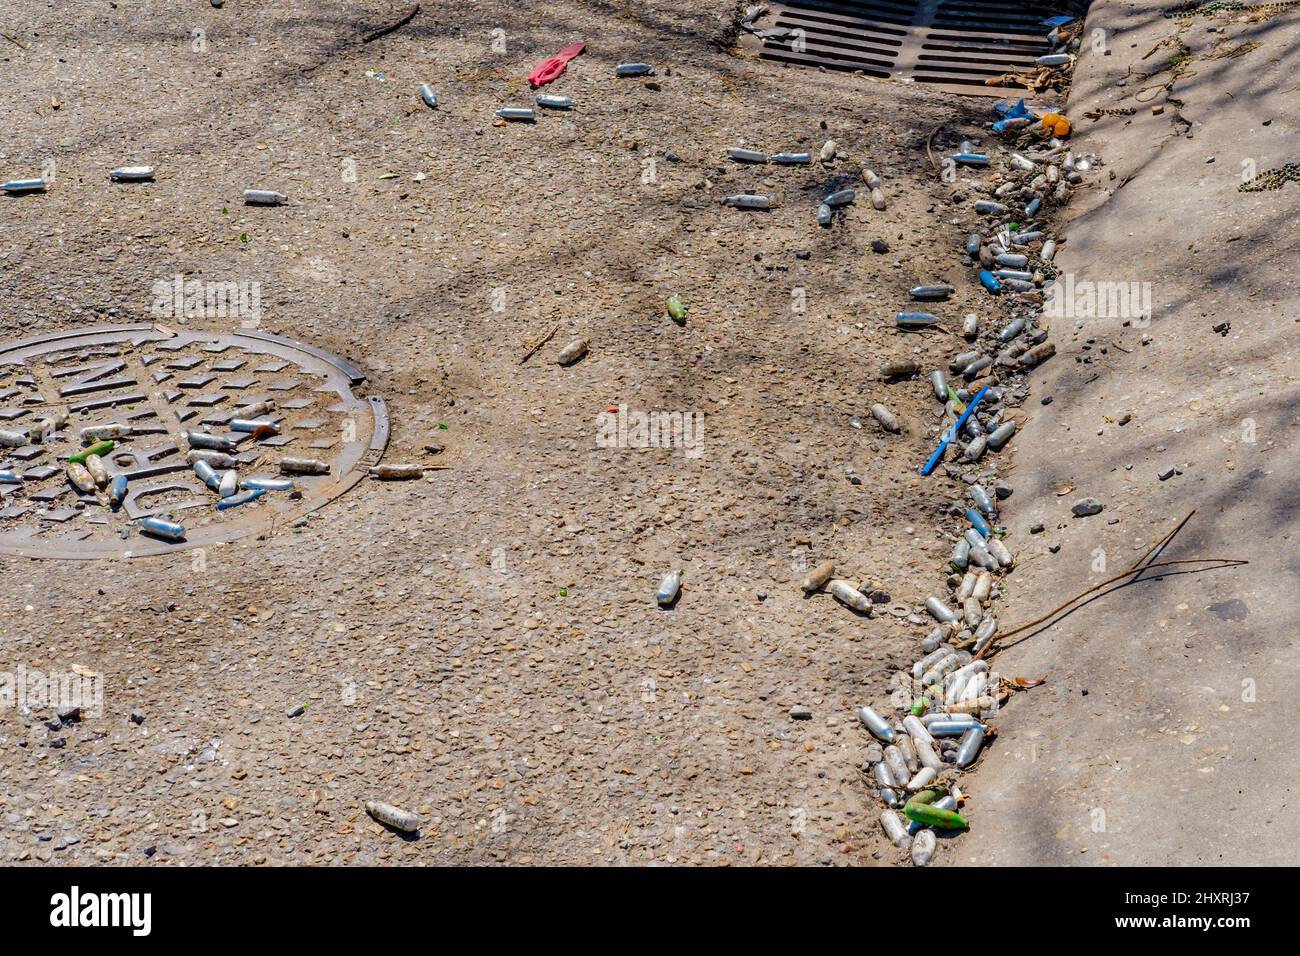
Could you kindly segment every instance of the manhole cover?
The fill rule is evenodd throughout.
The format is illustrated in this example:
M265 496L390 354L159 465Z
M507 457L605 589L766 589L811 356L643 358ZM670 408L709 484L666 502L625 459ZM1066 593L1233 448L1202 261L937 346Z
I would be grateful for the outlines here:
M746 34L744 42L766 59L814 67L859 72L869 76L925 83L951 92L1006 97L1016 90L986 86L985 79L1033 67L1035 58L1052 52L1044 19L1059 15L1083 17L1088 0L1062 0L1050 3L1029 3L1012 0L787 0L771 5L769 13L755 24L765 36Z
M39 443L0 448L0 470L17 473L22 483L0 483L0 553L35 558L82 559L143 556L224 543L280 525L330 502L355 484L382 455L388 440L388 418L382 398L360 398L351 391L365 376L342 358L279 336L252 331L218 334L194 330L176 331L146 324L58 333L0 345L0 431L32 433L36 423L62 409L69 413L66 425ZM280 478L281 457L314 459L329 465L326 475L293 475L294 492L273 490L246 504L220 512L217 495L198 478L186 456L192 451L185 432L204 432L234 444L228 453L240 478ZM81 429L112 424L129 426L129 431L102 460L111 479L126 474L128 494L119 509L109 508L105 491L85 493L73 486L66 472L68 457L84 450ZM255 417L275 422L279 435L233 431L229 426L238 409L273 401L273 410ZM163 514L186 528L184 541L168 542L141 535L138 520Z

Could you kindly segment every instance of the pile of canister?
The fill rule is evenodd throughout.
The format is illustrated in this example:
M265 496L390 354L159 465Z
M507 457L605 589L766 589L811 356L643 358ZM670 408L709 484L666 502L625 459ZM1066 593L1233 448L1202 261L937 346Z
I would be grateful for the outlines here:
M936 832L965 830L959 774L974 763L995 731L991 722L1008 693L984 656L999 631L992 604L1001 594L1001 578L1014 567L1014 558L997 524L999 491L1010 495L1010 488L973 483L951 512L964 518L948 560L949 597L930 596L924 606L937 625L922 639L913 667L893 676L888 717L870 706L859 707L859 720L874 739L863 767L884 805L879 821L887 837L919 866L929 864L937 845ZM1001 171L975 187L986 195L973 204L982 224L963 241L964 262L987 293L1006 307L1002 327L983 329L976 313L965 314L960 329L969 346L930 374L935 400L944 403L942 430L946 445L936 456L952 478L961 479L985 454L1003 449L1017 429L1005 414L1028 396L1023 373L1055 354L1042 313L1050 301L1057 244L1042 217L1047 209L1067 203L1071 190L1098 161L1093 157L1078 157L1054 137L1033 150L1010 153ZM951 161L971 172L991 169L991 158L967 141ZM949 285L929 285L910 290L914 302L944 302L955 290ZM929 312L900 312L895 320L899 328L922 328L943 321ZM1016 136L1035 119L1021 103L1016 110L1002 105L1001 115L1022 111L1027 120L999 126ZM872 411L886 431L893 431L889 410Z

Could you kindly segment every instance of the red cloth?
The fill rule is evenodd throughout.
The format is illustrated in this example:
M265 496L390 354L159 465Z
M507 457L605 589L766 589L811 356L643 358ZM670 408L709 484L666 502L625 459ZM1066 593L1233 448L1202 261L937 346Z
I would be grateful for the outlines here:
M581 54L585 49L585 43L577 42L567 47L558 54L539 63L528 76L528 80L531 86L535 88L550 82L562 75L569 61Z

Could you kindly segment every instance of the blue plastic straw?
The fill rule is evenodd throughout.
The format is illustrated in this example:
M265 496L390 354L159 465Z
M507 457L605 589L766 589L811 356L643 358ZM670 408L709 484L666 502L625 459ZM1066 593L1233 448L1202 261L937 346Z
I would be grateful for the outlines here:
M989 386L986 385L979 390L952 428L942 436L938 447L927 463L923 466L921 474L926 477L933 471L942 457L950 441L954 440L987 391Z

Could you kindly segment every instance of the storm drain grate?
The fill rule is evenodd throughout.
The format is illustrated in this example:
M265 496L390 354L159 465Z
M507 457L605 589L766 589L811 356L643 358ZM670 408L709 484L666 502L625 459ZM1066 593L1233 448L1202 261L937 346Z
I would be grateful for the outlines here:
M1044 19L1059 15L1083 17L1088 0L1061 0L1051 3L1024 3L1013 0L790 0L772 5L769 13L755 24L765 36L745 34L746 41L762 58L791 64L862 73L872 77L924 83L951 92L1004 97L1015 91L986 85L986 80L1012 71L1031 69L1037 57L1053 52Z
M287 523L332 501L362 478L367 466L377 464L388 442L386 404L378 397L360 398L352 390L365 376L345 360L300 342L254 330L222 334L143 325L92 328L0 344L0 429L21 433L58 408L68 412L67 425L37 444L0 448L0 470L16 473L22 481L0 483L0 554L55 559L128 558L225 543ZM311 458L329 464L328 475L294 476L296 493L273 492L252 503L220 512L213 493L200 482L188 462L185 431L202 431L230 440L239 476L278 477L281 457ZM64 470L68 456L82 450L81 427L128 424L132 433L102 458L109 476L128 475L128 493L120 508L107 508L103 493L84 493L71 484ZM275 421L280 434L272 436L230 430L237 408L273 401L275 410L257 416ZM184 542L172 543L139 535L137 520L163 514L187 528Z

